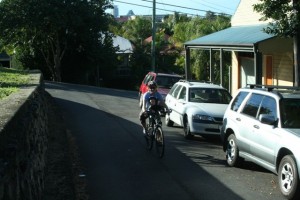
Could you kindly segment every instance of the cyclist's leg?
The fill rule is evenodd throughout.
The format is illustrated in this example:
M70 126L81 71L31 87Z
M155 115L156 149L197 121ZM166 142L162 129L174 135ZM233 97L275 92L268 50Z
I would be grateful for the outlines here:
M141 124L143 128L143 134L146 135L147 129L146 121L147 117L147 113L142 111L141 110L139 117Z

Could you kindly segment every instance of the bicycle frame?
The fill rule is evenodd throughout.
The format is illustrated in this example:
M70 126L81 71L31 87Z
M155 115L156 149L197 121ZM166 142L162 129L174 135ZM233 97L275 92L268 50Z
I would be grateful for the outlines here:
M153 127L152 128L152 132L153 131L157 130L157 128L162 126L162 124L160 114L158 111L153 112L155 113L150 113L151 111L147 114L149 114L149 126Z
M147 111L149 118L149 124L148 122L147 127L148 133L149 135L144 138L146 138L147 148L149 150L151 150L153 146L153 142L155 141L156 151L159 157L162 158L164 154L164 150L165 146L164 141L164 137L162 129L162 124L160 115L159 111L162 109L154 109L156 110L151 110Z

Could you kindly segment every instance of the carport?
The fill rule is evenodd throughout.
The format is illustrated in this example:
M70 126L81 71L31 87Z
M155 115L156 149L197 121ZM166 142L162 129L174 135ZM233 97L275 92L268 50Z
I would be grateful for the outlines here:
M210 51L210 82L212 79L212 51L220 51L220 84L223 85L223 51L240 52L249 52L253 53L254 57L254 67L256 83L261 85L262 77L262 55L258 47L259 43L272 38L276 37L263 32L263 29L267 27L267 24L261 24L259 25L237 26L231 27L196 39L189 41L184 44L186 57L185 69L186 79L191 79L192 77L190 67L190 51L193 49L199 49L206 50Z

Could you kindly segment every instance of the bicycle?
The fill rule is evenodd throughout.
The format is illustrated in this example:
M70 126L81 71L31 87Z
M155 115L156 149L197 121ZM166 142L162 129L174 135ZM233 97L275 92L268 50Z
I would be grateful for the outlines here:
M161 159L164 155L164 151L165 147L164 134L162 128L161 114L167 114L171 112L171 110L166 110L162 108L164 107L158 105L152 106L147 110L148 119L147 128L147 133L149 133L145 136L147 148L150 152L153 146L153 142L155 141L155 145L157 154Z

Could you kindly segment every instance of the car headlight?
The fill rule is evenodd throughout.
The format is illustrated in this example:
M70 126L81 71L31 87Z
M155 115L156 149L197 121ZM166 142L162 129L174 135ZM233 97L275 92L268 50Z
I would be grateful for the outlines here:
M210 122L214 121L213 117L205 115L195 114L196 115L192 115L192 120L195 122L203 123L206 122Z

